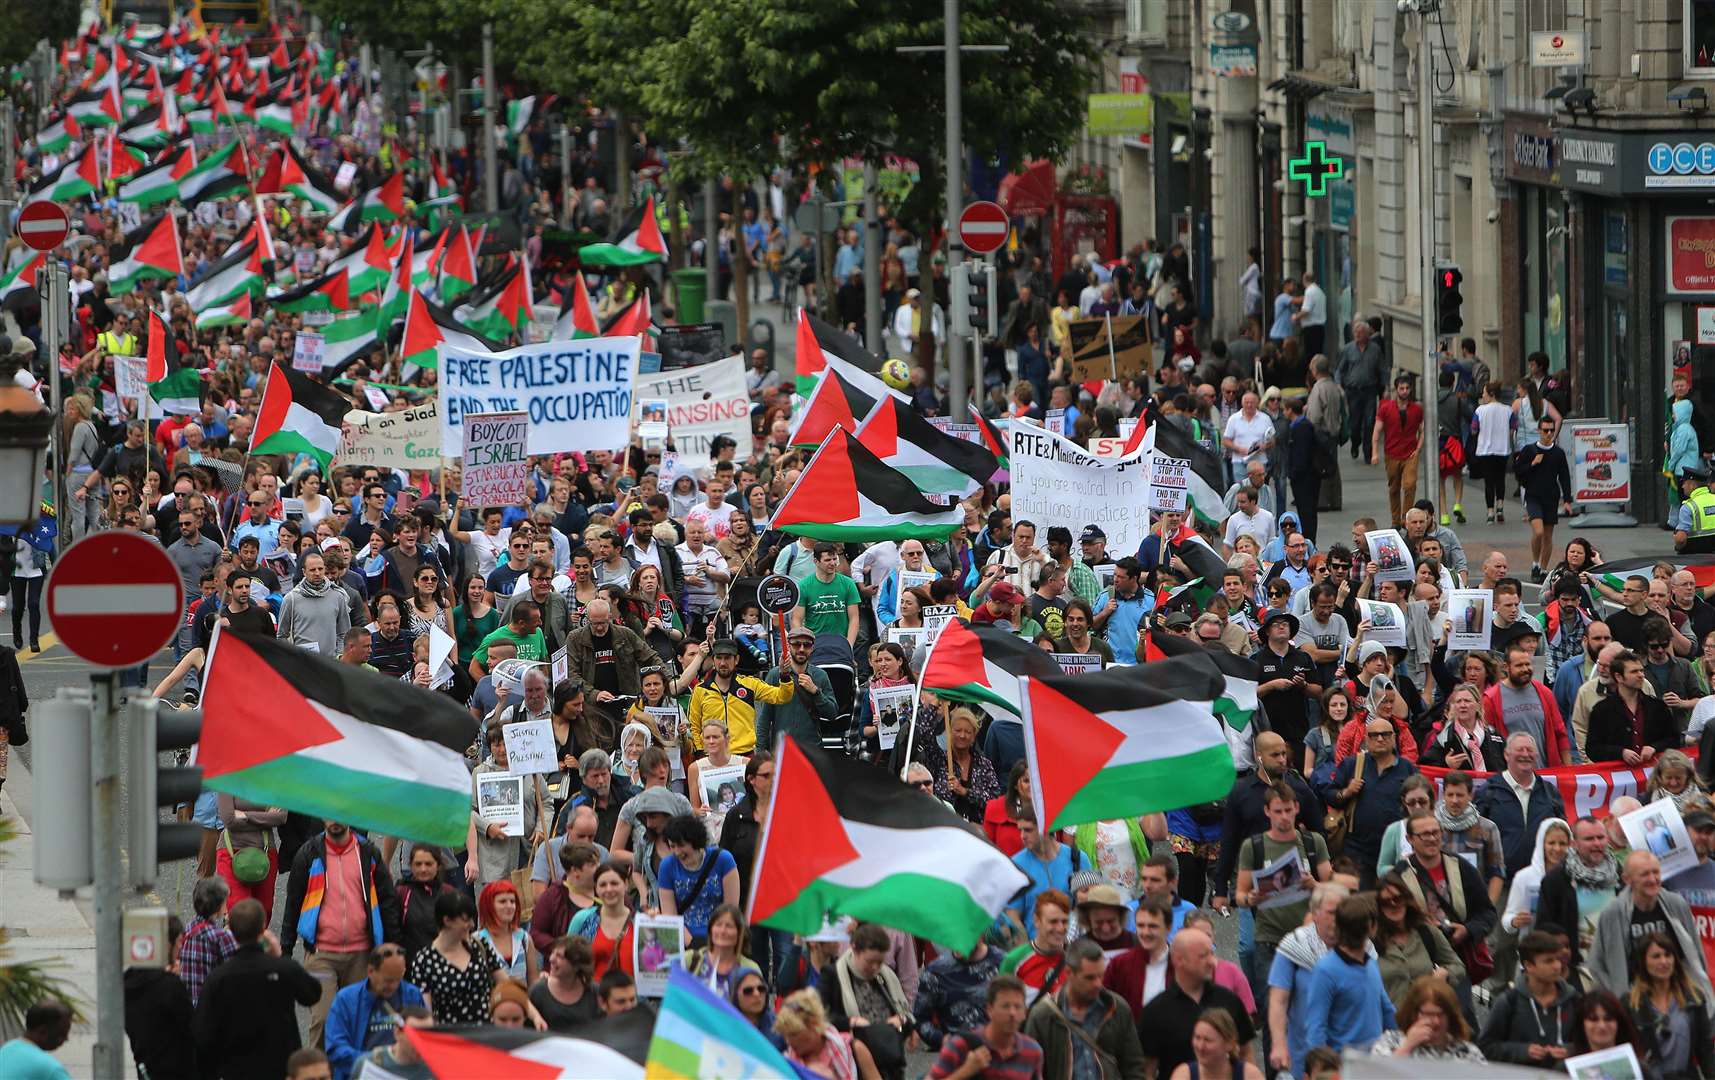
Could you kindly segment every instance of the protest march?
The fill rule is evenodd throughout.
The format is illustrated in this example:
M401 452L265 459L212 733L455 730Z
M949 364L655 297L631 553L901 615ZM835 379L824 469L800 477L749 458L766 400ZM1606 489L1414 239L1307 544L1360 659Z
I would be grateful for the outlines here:
M717 236L686 220L666 153L641 135L620 193L595 146L549 146L544 117L577 119L583 105L509 86L495 106L502 210L477 214L481 154L420 143L387 105L355 39L287 15L247 36L174 19L156 35L100 24L58 43L42 122L21 133L20 200L64 206L78 238L41 254L14 235L0 258L7 374L20 393L59 403L38 521L0 536L10 702L0 719L0 786L45 728L23 673L44 655L44 585L70 542L124 531L159 545L178 573L184 608L170 651L120 673L127 695L201 721L192 753L201 788L162 818L197 830L182 889L127 896L131 908L165 908L165 949L124 966L126 1076L310 1080L499 1077L1337 1078L1364 1058L1410 1057L1419 1076L1478 1076L1491 1063L1585 1075L1715 1079L1715 554L1715 495L1695 451L1666 478L1680 493L1671 527L1606 560L1585 534L1554 541L1575 500L1546 377L1520 394L1443 369L1443 427L1428 447L1417 379L1382 370L1385 401L1347 376L1375 360L1367 327L1322 353L1322 328L1287 326L1267 347L1305 348L1304 386L1274 386L1221 345L1200 353L1180 304L1193 276L1181 245L1074 264L1064 285L1028 250L1002 252L1004 316L976 362L937 353L947 286L934 244L887 217L887 332L871 340L824 292L858 280L860 231L811 235L774 207L814 188L739 177ZM0 1078L73 1076L54 1054L91 1015L49 973L0 1040ZM686 315L677 276L708 254L721 290L772 287L780 340ZM1427 447L1455 498L1419 498L1415 475ZM1531 543L1528 570L1497 539L1510 509ZM839 258L782 269L789 246L832 242ZM1466 519L1465 472L1483 481L1487 521ZM35 815L84 796L32 783ZM570 222L583 238L572 260L543 238ZM978 385L955 401L945 367L974 366ZM67 272L67 297L45 291L48 261ZM1259 346L1256 318L1227 335Z

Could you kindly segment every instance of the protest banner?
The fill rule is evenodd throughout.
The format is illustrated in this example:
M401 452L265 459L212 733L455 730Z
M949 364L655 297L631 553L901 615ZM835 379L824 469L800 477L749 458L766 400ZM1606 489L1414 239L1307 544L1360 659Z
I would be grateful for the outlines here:
M1085 525L1096 524L1104 530L1110 551L1135 552L1148 532L1146 490L1148 486L1147 463L1137 456L1116 461L1095 457L1073 443L1033 425L1015 424L1009 433L1011 446L1012 519L1035 522L1041 536L1052 526L1065 526L1077 537Z
M1566 820L1571 821L1583 816L1608 818L1610 805L1614 799L1625 795L1642 799L1652 767L1627 765L1618 761L1590 763L1539 769L1537 775L1556 785L1566 810ZM1452 770L1419 764L1419 771L1439 787L1440 780ZM1479 783L1500 776L1494 773L1475 771L1469 773ZM1696 747L1685 749L1694 759Z
M665 420L676 452L693 460L707 460L712 441L721 434L733 438L742 446L749 446L751 437L751 403L748 393L742 356L735 354L714 362L695 367L681 367L636 380L635 398L639 400L664 399L667 403Z
M295 337L292 365L295 370L319 376L323 371L325 356L325 339L322 334L310 331L298 331Z
M114 362L116 393L123 400L138 401L147 391L146 373L147 358L143 356L127 356L117 355L112 358Z
M529 424L524 413L471 414L466 419L461 482L461 501L470 506L503 506L515 503L523 490L529 474L528 432Z
M1088 447L1091 454L1097 458L1110 459L1119 459L1125 455L1125 447L1128 440L1124 438L1094 436L1088 442Z
M520 775L560 772L560 768L555 752L555 743L551 721L546 719L524 721L503 725L502 732L510 771Z
M1185 511L1190 464L1189 460L1151 454L1146 457L1149 463L1149 489L1148 504L1150 509L1160 511Z
M974 423L955 422L951 417L926 417L930 424L949 436L971 442L980 444L982 440L979 427Z
M434 469L439 467L440 426L436 399L430 398L423 403L400 411L381 413L353 410L346 414L341 442L334 459L334 465L373 465L383 468L416 469Z
M1110 318L1074 319L1067 324L1068 331L1061 352L1071 366L1071 381L1077 383L1115 378L1120 379L1148 371L1152 366L1152 349L1147 321L1144 316L1111 317L1111 342L1109 336Z
M1104 667L1100 653L1068 653L1057 652L1049 654L1065 674L1081 674L1099 672Z
M440 358L441 445L444 456L462 456L465 420L470 414L524 412L529 420L528 452L533 455L606 447L619 449L628 439L634 378L640 347L638 336L570 340L523 346L497 353L474 352L451 346L443 347Z

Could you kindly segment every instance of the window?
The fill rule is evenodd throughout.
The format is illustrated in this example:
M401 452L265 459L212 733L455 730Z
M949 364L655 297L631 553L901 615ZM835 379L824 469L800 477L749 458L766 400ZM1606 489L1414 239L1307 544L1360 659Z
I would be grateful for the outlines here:
M1715 0L1684 0L1684 51L1683 56L1684 76L1690 78L1715 78Z

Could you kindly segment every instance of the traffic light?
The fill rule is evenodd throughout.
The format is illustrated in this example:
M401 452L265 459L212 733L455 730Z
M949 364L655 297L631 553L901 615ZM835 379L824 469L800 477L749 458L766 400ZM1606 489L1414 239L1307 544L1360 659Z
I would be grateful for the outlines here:
M128 769L129 885L140 891L156 884L158 864L195 857L200 851L202 828L194 823L162 822L159 809L193 803L201 792L202 770L200 766L161 766L160 752L187 750L199 739L202 722L201 708L172 709L151 696L128 702Z
M1438 335L1455 335L1460 333L1464 324L1462 313L1463 298L1461 293L1462 273L1458 266L1443 264L1436 267L1436 297L1437 331Z
M950 316L959 326L968 325L980 337L997 335L998 320L995 271L993 265L986 262L962 262L953 269L951 283L952 300Z

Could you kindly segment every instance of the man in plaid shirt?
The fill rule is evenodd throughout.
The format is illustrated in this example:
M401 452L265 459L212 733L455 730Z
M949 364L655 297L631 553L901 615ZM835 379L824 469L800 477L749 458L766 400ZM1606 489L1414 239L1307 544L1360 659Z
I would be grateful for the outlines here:
M986 995L988 1023L963 1033L949 1034L943 1042L939 1058L928 1076L934 1080L966 1080L971 1077L989 1080L1026 1080L1043 1075L1044 1053L1041 1044L1021 1031L1026 1016L1025 985L1013 975L996 975L988 985Z
M195 918L186 928L179 945L179 975L189 992L193 1007L198 1003L202 986L215 967L238 951L238 945L231 931L216 920L223 918L230 890L224 879L217 876L199 879L193 889L192 899Z
M1570 573L1557 578L1554 589L1555 619L1545 619L1546 625L1552 629L1548 642L1548 661L1546 671L1556 673L1569 659L1582 655L1585 634L1591 620L1579 607L1586 599L1577 577Z

